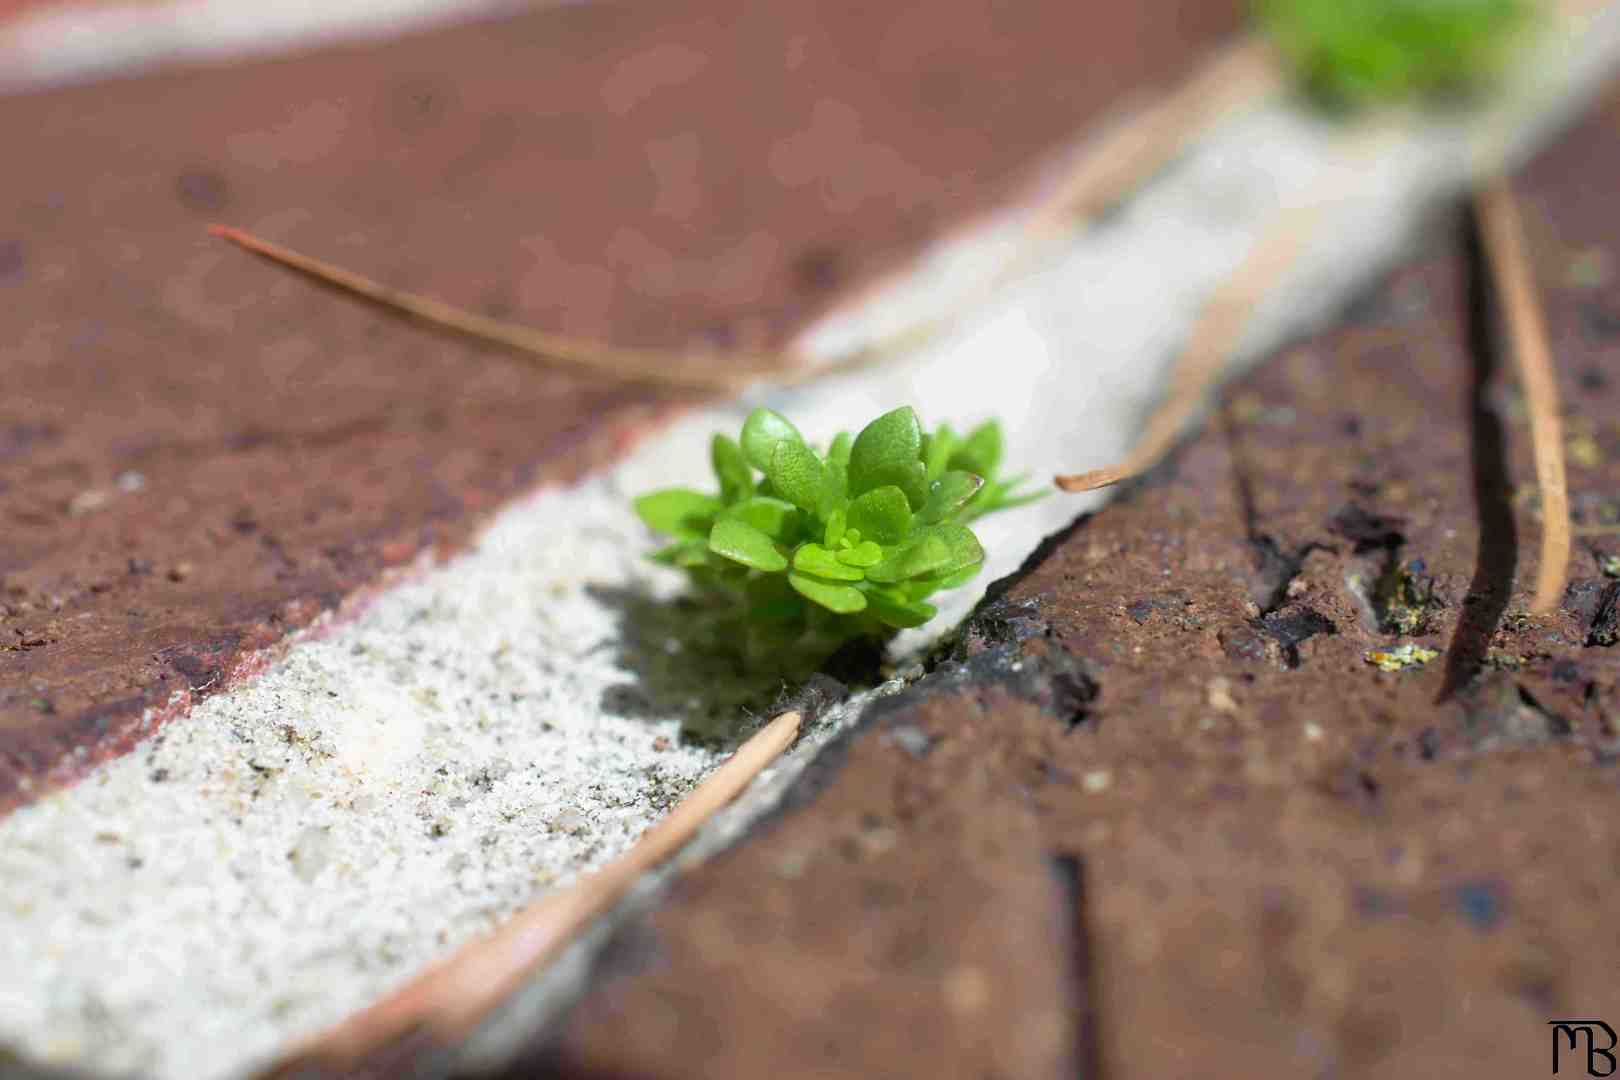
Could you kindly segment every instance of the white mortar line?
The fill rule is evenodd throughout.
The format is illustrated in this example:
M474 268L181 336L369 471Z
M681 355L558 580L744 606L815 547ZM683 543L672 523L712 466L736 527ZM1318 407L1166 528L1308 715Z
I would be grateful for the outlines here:
M682 720L727 720L769 690L681 652L679 613L651 601L673 596L680 579L640 559L653 542L628 510L629 496L666 483L706 484L707 437L717 426L735 430L752 401L694 414L651 439L621 464L571 489L544 492L505 510L464 556L380 598L353 624L298 646L250 686L208 700L142 747L75 786L0 821L0 1041L46 1061L159 1077L232 1077L380 995L449 947L491 926L546 885L560 883L616 854L720 759L719 751L678 742ZM783 410L814 440L909 400L929 423L1001 416L1009 426L1009 462L1046 475L1117 459L1201 304L1286 202L1317 187L1343 153L1342 135L1276 103L1224 125L1122 209L942 338L904 362L761 398ZM1467 177L1482 120L1415 126L1367 170L1367 185L1326 214L1319 238L1257 316L1246 355L1254 356L1326 313L1399 255L1426 209ZM951 267L982 273L1015 223L1004 218L946 245L906 280L807 336L822 351L928 298ZM1059 496L976 525L992 557L978 587L1014 568L1038 541L1094 501ZM1550 106L1589 86L1617 50L1614 18L1578 42L1553 42L1565 81L1541 95L1534 125L1515 115L1520 142L1545 129ZM776 769L776 782L732 808L699 848L737 834L856 709L835 711ZM547 1010L577 987L583 947L528 997L532 1009ZM979 588L955 597L934 627L904 636L900 648L918 646L967 610Z
M111 0L58 0L46 6L27 9L12 18L0 20L0 92L13 92L136 73L179 62L232 61L284 51L295 45L306 47L389 37L434 26L486 18L522 9L510 0L269 0L255 4L234 0ZM549 0L555 6L584 0Z

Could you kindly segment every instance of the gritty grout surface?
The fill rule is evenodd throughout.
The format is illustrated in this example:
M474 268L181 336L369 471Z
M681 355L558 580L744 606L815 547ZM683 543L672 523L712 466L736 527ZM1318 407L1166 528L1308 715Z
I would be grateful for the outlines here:
M234 693L216 697L82 784L8 819L1 854L0 1010L5 1034L51 1061L85 1061L115 1072L199 1077L225 1075L269 1054L286 1034L328 1022L545 889L613 857L711 767L718 754L679 741L683 701L615 697L633 679L619 651L624 595L664 596L671 590L637 561L645 537L620 500L598 484L550 495L499 520L473 555L385 596L356 622L322 640L305 641L270 673Z
M719 762L780 688L682 650L677 575L642 561L654 542L628 509L630 496L666 483L707 485L708 434L739 425L752 400L694 414L649 440L620 465L574 488L544 492L504 511L466 554L379 598L354 622L304 639L258 681L208 700L136 751L0 823L0 1042L42 1061L162 1079L240 1076L284 1046L344 1017L540 894L615 856ZM1120 457L1202 303L1287 203L1345 165L1343 137L1278 104L1227 123L1130 202L917 354L884 367L758 398L788 414L814 442L905 401L929 424L1002 417L1009 433L1008 461L1037 475L1100 465ZM1302 261L1272 293L1250 328L1249 357L1323 316L1402 252L1427 207L1466 177L1474 141L1456 129L1401 132L1365 168L1365 183L1336 199ZM1005 254L1015 215L961 237L863 307L825 323L806 339L821 354L940 304ZM951 599L937 622L896 642L899 658L934 640L1041 540L1096 500L1059 496L976 524L992 559L974 587ZM742 831L818 746L859 713L856 707L832 712L765 786L731 811L704 842L708 849ZM568 997L586 970L579 950L533 1003L542 1012ZM1612 53L1613 27L1588 39L1583 78ZM682 724L723 733L707 743L682 742Z

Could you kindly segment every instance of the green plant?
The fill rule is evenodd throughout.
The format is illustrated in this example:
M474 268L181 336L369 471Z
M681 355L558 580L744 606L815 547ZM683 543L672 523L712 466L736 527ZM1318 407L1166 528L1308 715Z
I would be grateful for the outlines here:
M1472 90L1499 72L1531 22L1537 5L1535 0L1255 0L1258 18L1299 74L1308 92L1323 102L1344 108L1429 94L1453 94Z
M960 437L945 425L925 434L912 408L903 406L875 419L855 436L840 432L823 455L809 445L785 417L761 407L748 416L738 441L716 433L710 447L718 494L676 487L641 495L633 505L645 523L675 540L650 558L685 570L707 603L699 632L713 644L738 647L751 665L775 659L815 662L853 637L888 637L898 629L921 625L937 614L927 597L970 580L982 566L985 552L967 522L1041 496L1016 491L1022 478L998 479L1003 440L998 423L989 422Z

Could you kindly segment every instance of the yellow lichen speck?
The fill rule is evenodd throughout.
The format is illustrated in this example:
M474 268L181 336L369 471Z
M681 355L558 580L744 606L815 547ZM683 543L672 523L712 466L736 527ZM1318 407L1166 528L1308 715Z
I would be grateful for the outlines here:
M1365 660L1383 671L1392 672L1413 668L1422 667L1440 655L1439 651L1415 644L1407 643L1387 650L1370 650L1365 655Z

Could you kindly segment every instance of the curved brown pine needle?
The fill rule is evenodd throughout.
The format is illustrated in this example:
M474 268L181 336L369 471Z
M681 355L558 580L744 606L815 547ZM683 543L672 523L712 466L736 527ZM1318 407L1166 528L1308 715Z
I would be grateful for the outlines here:
M735 390L750 378L769 374L775 367L769 358L728 356L725 366L699 368L687 360L714 360L714 355L691 357L664 351L619 348L508 323L468 311L419 294L394 289L353 272L297 252L237 228L215 224L208 231L266 259L371 302L446 329L511 348L520 354L624 380L705 389Z
M1499 177L1487 183L1475 196L1483 246L1503 307L1503 317L1525 395L1540 496L1543 528L1540 561L1532 609L1537 615L1554 612L1561 600L1571 555L1572 543L1559 395L1542 312L1529 261L1518 203L1507 180Z
M745 789L755 777L794 743L801 727L799 712L781 713L753 736L618 859L569 887L550 894L526 908L487 937L466 946L383 1001L341 1023L277 1065L266 1077L294 1077L327 1066L353 1064L369 1051L379 1050L410 1036L428 1034L444 1046L462 1038L541 965L554 958L591 921L622 899L640 878L680 850L707 821Z
M1144 431L1125 458L1114 465L1081 473L1055 476L1054 485L1067 492L1083 492L1109 486L1142 474L1167 455L1188 424L1196 416L1241 341L1251 311L1261 303L1288 270L1311 237L1325 210L1338 204L1361 180L1363 165L1387 148L1394 130L1373 125L1352 136L1342 149L1336 168L1304 200L1281 211L1233 274L1223 281L1200 312L1173 371L1166 397L1149 419Z
M1109 486L1145 472L1169 452L1185 428L1202 407L1210 388L1216 383L1241 338L1251 311L1257 306L1293 262L1310 234L1323 205L1318 202L1284 211L1254 247L1235 273L1223 282L1200 313L1182 353L1176 363L1165 400L1150 417L1144 431L1125 458L1115 465L1082 473L1056 476L1054 483L1065 492L1082 492Z

